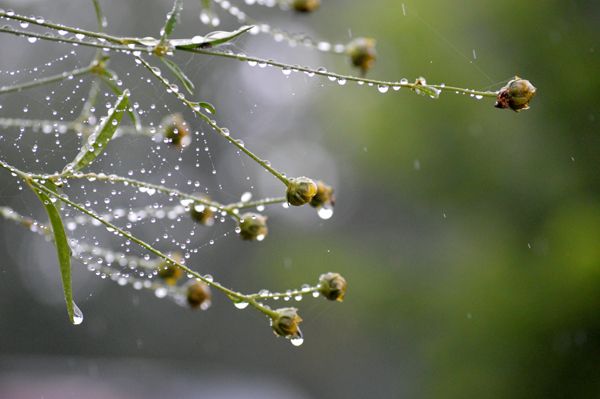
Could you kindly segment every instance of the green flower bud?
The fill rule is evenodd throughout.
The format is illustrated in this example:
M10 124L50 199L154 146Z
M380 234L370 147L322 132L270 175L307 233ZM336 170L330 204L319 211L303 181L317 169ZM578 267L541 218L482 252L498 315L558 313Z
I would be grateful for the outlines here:
M201 224L206 226L210 226L214 224L214 212L209 208L211 207L201 203L197 202L191 204L190 209L190 215L193 220ZM208 201L210 201L209 197L202 195L194 195Z
M318 208L329 205L334 207L335 203L335 198L332 187L328 185L321 181L317 181L317 192L311 200L309 204L313 207Z
M287 200L291 205L296 206L300 206L310 202L317 193L318 188L316 183L312 179L305 177L299 177L290 179L286 194Z
M239 224L239 231L240 237L244 240L254 240L261 241L265 238L268 233L268 228L266 223L267 219L266 216L254 213L246 213L241 216L241 220Z
M365 75L368 70L372 68L376 58L376 49L375 51L376 40L371 38L361 38L363 37L352 40L346 47L346 51L350 58L352 65L360 69L362 74Z
M319 293L329 300L334 301L342 302L344 298L346 291L347 287L347 283L345 279L340 274L336 273L328 272L330 273L322 274L319 278Z
M512 80L510 81L499 91L495 105L496 108L504 109L509 108L517 112L528 109L529 107L529 103L536 93L536 88L527 80L522 79L517 76Z
M320 4L320 0L293 0L292 6L295 11L306 13L314 11L319 8Z
M287 338L302 338L302 333L299 327L299 323L303 321L297 313L297 308L281 308L276 310L275 309L276 315L271 318L271 327L276 335Z
M199 308L202 310L206 310L210 307L211 303L212 294L209 286L205 283L197 280L193 280L188 283L186 289L186 296L187 302L190 307L194 309Z
M191 141L189 129L186 121L185 121L180 113L176 113L165 117L161 123L163 127L163 136L168 140L171 145L181 148L183 148L190 144Z

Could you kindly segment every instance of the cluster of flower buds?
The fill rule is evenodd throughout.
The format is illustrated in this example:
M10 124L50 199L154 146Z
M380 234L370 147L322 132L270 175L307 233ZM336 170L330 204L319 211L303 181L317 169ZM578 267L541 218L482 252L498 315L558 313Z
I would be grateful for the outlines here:
M208 226L212 226L214 223L214 213L207 204L196 202L191 204L190 209L190 215L193 220L203 225ZM205 200L210 201L209 197L200 194L196 194L196 196Z
M302 318L298 314L296 308L289 307L291 308L282 308L275 310L275 315L271 319L271 326L275 334L279 336L291 339L298 338L302 338L302 333L299 327L300 322L302 322Z
M210 307L212 298L212 294L209 286L205 283L201 281L195 280L191 280L185 285L186 291L186 297L188 305L193 309L201 308L201 310L205 310Z
M305 13L313 12L319 8L321 1L319 0L292 0L292 7L295 11Z
M347 283L344 277L337 273L330 272L323 274L319 277L319 293L328 300L342 302L344 298L346 291L347 287Z
M376 40L371 38L365 38L361 37L353 40L346 46L346 52L350 58L352 65L360 69L363 76L373 67L376 59L376 49L375 51Z
M310 202L317 193L318 187L316 183L311 179L307 177L297 177L289 180L289 182L286 193L287 200L290 205L297 206L301 206Z
M163 128L163 137L172 145L179 148L183 148L189 145L191 141L190 133L188 125L180 113L175 113L164 118L161 124Z
M241 220L238 227L240 237L244 240L254 240L261 241L265 238L268 233L267 220L267 216L259 214L253 213L246 213L241 216Z
M530 101L536 95L536 89L528 80L522 79L517 76L512 80L498 92L497 100L495 104L496 108L506 109L509 108L517 112L528 109Z

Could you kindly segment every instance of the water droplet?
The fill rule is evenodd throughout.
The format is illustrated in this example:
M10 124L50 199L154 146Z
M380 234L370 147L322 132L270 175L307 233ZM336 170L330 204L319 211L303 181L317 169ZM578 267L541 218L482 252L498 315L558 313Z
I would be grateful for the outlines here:
M155 290L155 296L158 298L162 298L166 297L166 296L168 292L167 288L163 287L160 287Z
M84 317L82 312L78 306L73 302L73 310L74 314L73 315L73 319L72 323L75 325L80 325L83 321Z
M389 88L389 86L380 84L379 86L378 84L378 90L380 93L384 93L388 92Z
M38 40L36 37L28 37L28 42L33 44L34 43Z
M239 302L235 302L234 305L236 308L241 310L247 308L249 304L250 303L241 301Z
M294 346L298 347L302 345L304 341L305 340L301 337L294 337L290 339L290 343Z
M241 197L241 202L247 202L251 200L252 198L252 193L250 192L244 192Z
M324 220L330 219L333 215L334 211L333 208L327 207L321 207L317 212L319 217Z

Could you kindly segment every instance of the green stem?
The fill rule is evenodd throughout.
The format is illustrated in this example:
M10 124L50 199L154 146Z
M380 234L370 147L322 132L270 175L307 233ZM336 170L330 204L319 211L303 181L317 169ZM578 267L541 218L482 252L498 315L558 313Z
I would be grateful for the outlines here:
M302 295L311 294L320 290L320 286L316 285L318 286L309 287L302 289L289 290L285 292L269 292L264 294L258 293L249 295L250 298L257 300L263 300L285 298L283 297L294 298L295 296Z
M304 72L311 75L317 75L340 80L350 81L388 87L388 88L399 87L415 90L419 89L419 84L400 81L386 81L359 77L330 72L322 69L315 69L303 66L294 65L263 58L248 56L244 54L238 54L209 49L203 49L175 48L178 50L200 54L209 55L233 59L243 62L250 62L262 65L267 65L285 70ZM479 91L470 89L448 86L441 84L431 85L426 85L441 91L451 92L486 97L497 97L498 91Z
M94 130L94 126L88 126L78 119L73 121L62 121L54 120L32 119L10 118L4 118L0 117L0 127L13 127L39 129L45 126L51 126L60 130L80 132L85 135L90 135ZM145 126L138 131L133 127L127 126L119 126L115 134L115 137L126 135L141 135L151 137L157 133L156 128Z
M255 161L287 186L291 183L289 181L282 173L271 167L267 161L261 159L237 140L231 137L230 133L226 131L215 123L216 122L200 111L200 107L188 99L181 93L174 91L170 82L165 78L141 57L136 57L142 64L145 67L172 93L185 105L193 111L196 115L200 116L203 120L223 137Z
M63 72L59 74L50 76L32 81L18 84L11 86L4 86L0 87L0 94L20 91L34 87L56 82L61 81L70 77L80 76L91 72L95 66L95 64L91 64L86 67L75 69L70 71Z
M242 202L242 201L225 205L224 204L224 209L238 210L258 207L267 205L287 203L287 197L277 197L275 198L266 198L258 200L252 201Z
M38 175L31 175L32 178L43 179L86 179L92 181L107 181L113 183L122 183L136 187L140 187L150 189L161 193L180 198L187 199L200 204L217 209L218 211L225 212L238 221L242 220L234 209L227 209L224 205L214 201L210 201L204 198L184 193L176 189L166 187L161 185L153 184L125 177L114 175L109 175L93 173L74 173L72 174Z

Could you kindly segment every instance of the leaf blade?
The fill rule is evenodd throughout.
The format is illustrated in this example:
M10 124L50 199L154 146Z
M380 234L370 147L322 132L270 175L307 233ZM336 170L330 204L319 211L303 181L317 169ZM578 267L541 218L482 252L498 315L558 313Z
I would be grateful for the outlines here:
M117 74L111 70L107 69L100 74L100 77L105 84L119 97L123 95L123 91L114 82L114 80L118 80ZM136 132L140 132L142 128L141 120L138 115L133 108L127 106L126 111L134 126Z
M185 74L176 63L167 58L160 57L160 59L171 71L175 76L183 85L188 92L192 94L195 89L195 85L193 83Z
M173 4L173 8L167 15L167 19L161 31L161 43L165 43L168 39L168 38L172 33L178 21L178 19L182 9L182 0L175 0Z
M191 39L180 39L170 40L170 43L173 47L187 49L201 48L214 47L226 43L242 35L255 27L251 25L243 26L236 30L231 32L223 31L218 31L212 32L204 36L196 36Z
M57 188L52 181L48 180L44 184L38 183L30 184L47 212L52 228L59 266L60 270L63 289L68 315L71 323L76 324L75 317L75 305L73 300L71 276L71 251L60 214L58 210L47 193L34 186L38 184L53 192L57 192Z
M125 90L107 116L97 127L95 132L89 137L86 143L84 143L80 151L73 161L65 166L62 173L77 171L91 164L112 138L120 123L124 112L128 106L129 90Z

